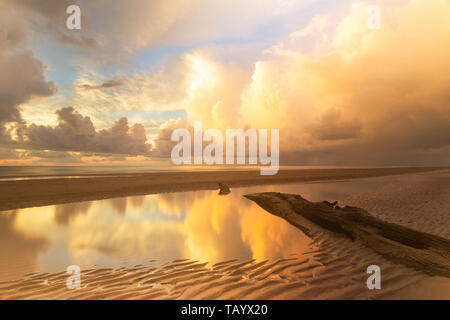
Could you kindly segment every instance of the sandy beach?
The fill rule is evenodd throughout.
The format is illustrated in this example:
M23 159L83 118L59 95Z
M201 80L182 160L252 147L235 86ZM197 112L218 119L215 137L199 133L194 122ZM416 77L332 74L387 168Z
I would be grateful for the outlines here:
M31 273L19 279L0 282L0 299L450 299L450 278L427 275L420 271L398 264L392 263L358 242L353 242L341 235L330 232L319 227L314 227L305 251L282 259L250 260L231 259L214 263L207 261L184 259L173 260L158 266L150 266L142 264L129 267L111 268L94 267L82 269L82 286L80 290L67 290L66 285L67 275L65 271L50 273ZM280 176L278 181L339 179L400 174L399 175L376 178L383 182L383 186L374 191L361 192L344 198L322 200L339 200L339 204L358 206L378 218L449 239L450 235L450 170L417 169L341 170L331 171L324 170L300 172L285 173ZM117 189L107 188L109 178L103 178L98 182L86 180L73 182L75 188L81 188L81 183L96 191L95 197L110 197L106 190L113 190L113 195L145 192L144 188L156 192L159 185L165 191L194 187L195 183L204 188L214 188L217 181L225 181L232 186L257 183L258 178L251 173L202 173L200 181L194 182L197 174L186 174L179 185L159 182L155 177L170 177L176 180L176 175L168 174L144 175L136 180L136 185L121 191L128 178L119 178ZM373 264L379 265L382 271L382 290L368 290L366 286L366 267ZM27 191L23 201L15 205L24 206L36 203L42 205L52 200L32 198L33 192ZM55 201L61 201L75 190L68 186L55 194ZM18 182L16 188L29 184L38 189L40 181ZM52 188L61 187L63 180L47 181ZM4 197L1 202L3 207L12 206L12 202L7 202ZM143 183L151 177L155 178L150 183ZM1 188L5 191L5 184L16 184L4 182ZM258 214L269 214L262 211Z
M138 195L195 190L210 190L217 189L220 181L232 187L272 184L351 179L403 174L434 171L444 169L441 167L413 167L409 168L369 168L347 169L318 169L282 170L275 176L261 176L259 171L201 171L179 172L143 173L104 175L99 175L94 178L59 178L55 175L53 179L10 181L0 181L0 210L7 210L72 202L104 199L134 195Z

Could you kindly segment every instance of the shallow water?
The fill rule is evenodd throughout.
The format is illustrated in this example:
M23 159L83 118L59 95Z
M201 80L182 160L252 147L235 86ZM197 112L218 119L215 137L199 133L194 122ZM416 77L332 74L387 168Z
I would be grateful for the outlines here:
M180 259L197 260L212 263L233 259L245 261L252 259L258 261L301 256L312 249L310 239L300 231L283 220L268 213L242 196L247 193L273 191L297 193L312 201L343 199L349 196L376 189L386 183L386 177L332 182L292 184L235 188L226 196L219 196L217 191L199 191L128 197L24 209L0 212L0 281L17 279L29 273L63 271L70 265L78 265L82 268L96 267L131 267L137 265L157 265Z

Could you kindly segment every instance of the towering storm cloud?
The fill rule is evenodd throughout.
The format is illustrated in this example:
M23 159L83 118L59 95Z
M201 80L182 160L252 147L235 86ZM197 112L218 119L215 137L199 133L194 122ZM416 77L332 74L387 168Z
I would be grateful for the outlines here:
M256 63L249 85L226 92L226 88L243 81L236 76L236 72L207 61L197 67L197 72L205 76L196 78L196 89L188 102L194 101L187 106L188 115L207 120L210 126L222 127L228 111L239 118L230 120L225 126L231 126L238 120L243 127L264 128L280 128L281 156L285 163L314 164L446 164L450 158L450 59L450 22L446 17L450 16L450 2L443 0L427 1L410 1L407 5L383 7L383 23L380 30L372 30L367 27L367 3L353 3L351 13L330 30L324 18L315 18L305 29L292 33L290 39L275 46L270 50L268 58ZM316 44L311 50L300 49L301 40L306 37ZM231 75L235 77L234 81L219 82ZM220 117L215 116L219 110L226 110ZM214 72L208 72L208 65L214 66Z

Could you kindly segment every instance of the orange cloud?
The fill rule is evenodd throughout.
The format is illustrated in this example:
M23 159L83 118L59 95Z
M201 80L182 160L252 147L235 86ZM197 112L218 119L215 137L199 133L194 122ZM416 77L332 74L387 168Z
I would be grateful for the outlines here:
M200 119L212 127L229 127L280 128L281 157L298 163L335 164L444 164L450 153L450 106L448 102L448 92L450 85L450 58L450 22L446 17L450 16L450 3L445 0L420 1L412 0L403 5L386 5L382 7L382 25L380 30L372 30L367 27L367 3L354 3L350 13L325 37L323 33L328 25L325 19L315 19L311 27L292 34L291 40L274 47L268 59L256 62L249 86L245 84L245 72L238 72L216 62L204 61L201 65L210 66L199 70L201 74L191 82L195 88L190 93L186 107L190 119ZM317 49L299 51L296 47L296 40L317 33ZM436 160L436 154L440 154L442 160Z

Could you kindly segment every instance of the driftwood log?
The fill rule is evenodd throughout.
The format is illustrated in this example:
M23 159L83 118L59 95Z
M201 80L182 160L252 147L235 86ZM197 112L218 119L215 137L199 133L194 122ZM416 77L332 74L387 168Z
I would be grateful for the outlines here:
M426 233L413 230L402 226L377 219L361 208L347 206L342 208L333 203L327 202L311 202L298 195L269 192L268 193L250 194L245 196L267 211L284 219L308 234L310 230L299 222L298 215L325 229L348 236L352 241L359 241L387 259L395 263L399 263L422 271L430 275L436 275L450 277L450 240Z

